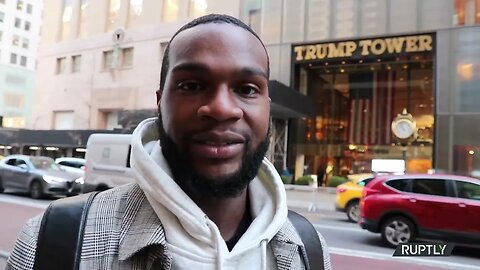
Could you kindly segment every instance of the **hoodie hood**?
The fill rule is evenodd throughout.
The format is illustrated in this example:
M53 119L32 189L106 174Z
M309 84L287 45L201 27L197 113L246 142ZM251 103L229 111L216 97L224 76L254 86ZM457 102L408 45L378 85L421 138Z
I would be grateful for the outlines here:
M150 118L141 122L135 130L132 137L131 165L137 182L145 194L150 204L161 221L164 228L167 242L167 248L172 255L174 264L172 269L188 266L184 269L194 269L193 265L196 264L203 269L235 269L240 264L253 267L237 269L257 269L259 265L263 265L262 269L266 269L267 245L284 224L287 218L286 193L282 182L274 167L268 160L264 159L256 178L251 181L248 187L250 208L252 223L230 252L217 227L177 184L173 179L168 165L161 151L159 140L156 118Z

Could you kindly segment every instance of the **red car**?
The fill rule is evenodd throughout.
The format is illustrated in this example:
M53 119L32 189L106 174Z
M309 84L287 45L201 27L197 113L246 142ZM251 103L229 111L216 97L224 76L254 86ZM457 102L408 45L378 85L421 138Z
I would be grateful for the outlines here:
M376 233L381 233L382 241L391 246L396 246L401 243L410 242L416 238L433 239L471 245L480 245L480 179L451 175L429 174L408 174L406 175L394 175L378 176L364 188L360 204L361 211L359 223L363 229Z

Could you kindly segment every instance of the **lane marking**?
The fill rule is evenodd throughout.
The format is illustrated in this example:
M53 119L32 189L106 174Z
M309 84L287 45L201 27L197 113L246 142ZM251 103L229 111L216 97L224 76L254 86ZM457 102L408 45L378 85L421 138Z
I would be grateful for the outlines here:
M333 230L350 231L355 232L364 231L363 229L359 228L350 227L336 226L320 224L314 224L315 229L316 228L327 229Z
M432 259L428 259L408 257L393 257L392 255L373 252L361 251L352 249L329 247L330 253L339 255L365 258L381 260L397 261L401 262L412 263L420 265L431 266L447 269L456 269L475 270L479 270L480 268L479 266L474 266L462 263L448 262L444 260L440 260L436 261ZM393 255L393 249L392 252Z

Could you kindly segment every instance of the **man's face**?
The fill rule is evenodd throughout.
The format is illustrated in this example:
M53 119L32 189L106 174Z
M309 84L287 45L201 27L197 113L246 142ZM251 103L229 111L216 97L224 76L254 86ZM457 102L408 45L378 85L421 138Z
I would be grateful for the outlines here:
M193 191L216 197L231 197L237 195L256 174L268 146L269 118L268 77L267 79L268 62L266 53L262 45L250 32L234 25L209 23L191 28L180 33L171 43L169 55L170 62L164 88L160 100L160 129L162 150L177 181L180 185Z

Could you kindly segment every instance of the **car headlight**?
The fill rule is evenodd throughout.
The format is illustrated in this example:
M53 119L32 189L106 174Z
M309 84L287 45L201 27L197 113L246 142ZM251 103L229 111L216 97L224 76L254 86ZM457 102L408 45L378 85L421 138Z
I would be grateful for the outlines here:
M43 175L43 178L47 183L58 182L56 183L61 182L63 181L59 179L59 178L47 175Z
M83 185L84 183L84 178L82 177L78 178L75 180L75 183Z

